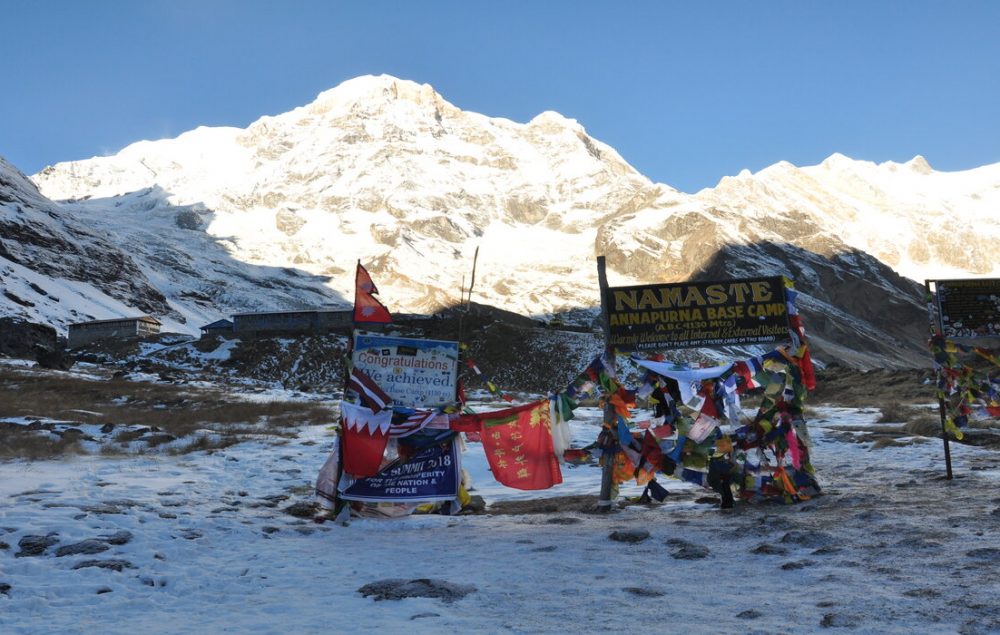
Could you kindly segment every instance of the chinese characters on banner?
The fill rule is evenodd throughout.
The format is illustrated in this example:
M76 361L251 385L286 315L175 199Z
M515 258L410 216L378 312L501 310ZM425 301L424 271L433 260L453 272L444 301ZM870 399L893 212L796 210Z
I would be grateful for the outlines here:
M549 404L548 399L535 403L476 416L482 424L481 434L482 444L495 479L504 486L524 490L537 490L546 489L562 482L561 472L553 448Z

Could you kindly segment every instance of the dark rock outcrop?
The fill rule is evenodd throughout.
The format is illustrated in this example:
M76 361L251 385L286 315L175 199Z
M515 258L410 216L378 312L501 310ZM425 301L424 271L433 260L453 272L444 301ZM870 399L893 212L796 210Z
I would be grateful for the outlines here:
M397 579L389 579L372 582L361 587L357 590L365 597L372 596L376 601L387 600L398 600L415 597L437 598L447 603L456 601L477 590L475 586L451 583L447 581L423 578L411 580Z

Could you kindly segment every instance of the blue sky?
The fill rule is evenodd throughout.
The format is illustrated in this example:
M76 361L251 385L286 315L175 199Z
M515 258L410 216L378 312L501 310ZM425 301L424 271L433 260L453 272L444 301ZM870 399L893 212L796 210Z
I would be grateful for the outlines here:
M459 108L523 122L547 109L577 120L648 177L691 193L745 168L755 171L780 160L813 165L836 151L858 159L904 161L921 153L939 170L957 170L1000 161L1000 2L988 1L600 2L547 0L488 2L376 2L209 0L98 0L90 1L0 0L5 29L0 40L0 154L30 175L50 163L112 153L134 141L174 136L200 125L245 126L262 115L280 113L311 101L318 93L357 75L385 73L429 84Z

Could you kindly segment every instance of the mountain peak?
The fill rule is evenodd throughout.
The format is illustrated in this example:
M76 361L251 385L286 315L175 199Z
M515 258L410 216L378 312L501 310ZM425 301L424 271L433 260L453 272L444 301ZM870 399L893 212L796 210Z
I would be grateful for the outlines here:
M530 125L543 124L555 124L576 129L583 129L577 120L566 117L556 111L548 110L540 113L533 118L529 123Z
M929 163L923 156L918 154L904 165L911 170L920 174L929 174L934 171L932 167Z
M821 162L821 166L827 169L831 169L848 165L854 163L854 160L839 152L835 152Z
M428 84L420 84L411 80L402 79L389 75L366 75L346 80L335 87L320 93L311 105L315 106L352 105L356 103L367 103L403 100L422 105L431 104L437 105L447 102Z

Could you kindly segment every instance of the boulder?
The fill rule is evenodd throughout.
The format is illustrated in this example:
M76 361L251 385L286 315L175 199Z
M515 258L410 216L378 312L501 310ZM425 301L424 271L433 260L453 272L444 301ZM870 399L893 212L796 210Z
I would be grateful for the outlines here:
M448 603L458 600L477 590L475 586L451 583L447 581L423 578L411 580L397 579L387 579L374 582L362 586L357 590L365 597L373 596L376 601L387 600L399 600L405 598L417 597L436 598Z
M650 533L645 530L619 530L611 533L608 538L613 541L629 543L638 543L650 538Z
M42 555L51 546L58 543L58 539L54 537L58 534L51 533L45 536L37 535L24 535L17 544L22 549L14 555L16 557L29 557Z
M94 539L88 539L80 542L62 546L58 548L55 555L58 557L73 555L87 554L87 555L99 553L109 549L109 545L100 540Z

